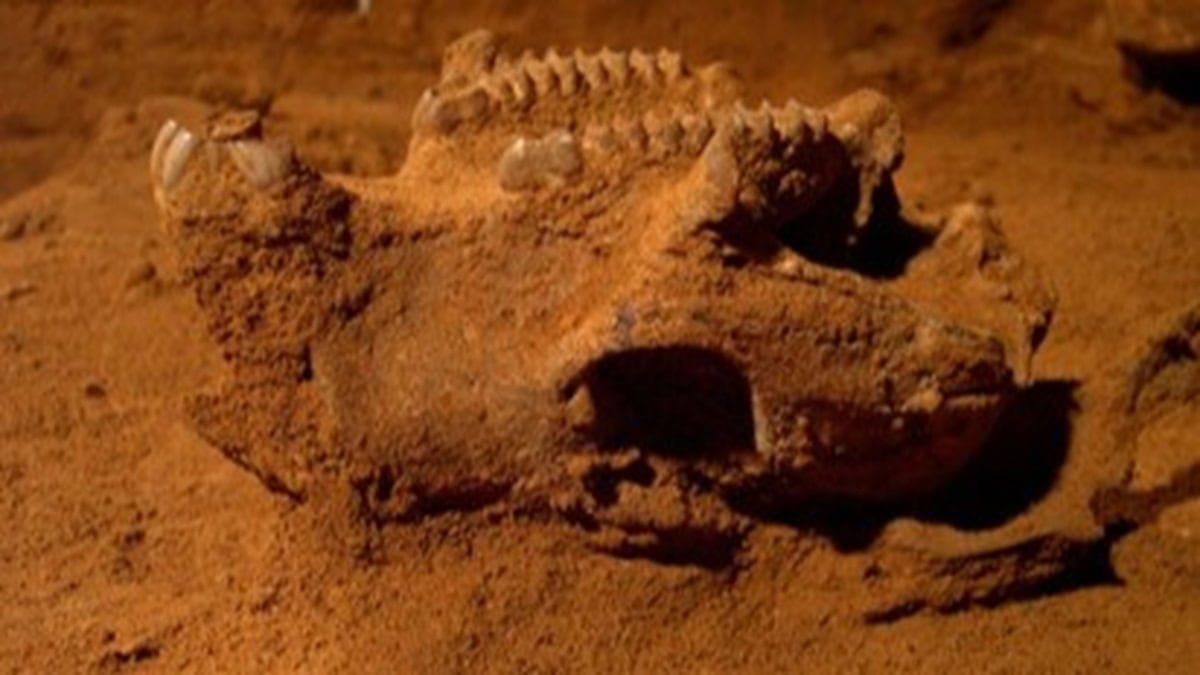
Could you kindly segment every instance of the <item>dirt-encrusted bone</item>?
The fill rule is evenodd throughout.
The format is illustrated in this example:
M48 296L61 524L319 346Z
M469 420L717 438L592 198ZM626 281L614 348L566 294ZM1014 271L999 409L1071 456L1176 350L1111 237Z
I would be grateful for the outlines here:
M975 314L934 294L909 293L903 285L816 263L792 244L799 229L848 241L874 228L902 227L872 212L902 157L902 134L896 107L876 92L861 92L822 110L792 102L748 109L738 101L725 68L691 68L676 53L639 51L505 56L487 34L477 32L448 49L442 79L417 103L408 158L398 175L376 181L320 176L258 136L255 125L177 143L203 148L207 162L185 162L169 186L163 159L183 130L169 124L151 169L186 273L230 366L230 381L192 406L215 444L274 488L296 498L335 495L354 517L380 525L491 507L559 515L591 532L603 550L685 563L702 549L723 551L702 564L727 565L758 518L814 500L886 501L928 492L947 481L974 453L1019 385L1013 373L1036 344L1015 345L1005 322L1028 323L1020 303L996 302ZM946 266L947 274L980 275L979 265ZM1026 279L1018 265L1006 264L1000 280ZM990 239L995 254L1017 261L998 237ZM929 255L958 255L958 247L934 245Z

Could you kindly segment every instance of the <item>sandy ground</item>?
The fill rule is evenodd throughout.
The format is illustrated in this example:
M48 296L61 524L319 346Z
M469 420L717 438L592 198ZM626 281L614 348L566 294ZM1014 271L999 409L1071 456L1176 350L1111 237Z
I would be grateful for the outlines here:
M1200 462L1196 387L1180 386L1136 444L1147 489L1170 485L1161 508L1106 541L1107 573L996 604L868 623L844 610L838 583L799 575L803 546L732 573L603 556L577 546L554 524L452 516L401 529L385 560L368 562L342 555L314 538L307 514L276 497L202 441L183 419L182 397L219 377L222 365L189 292L173 276L145 171L153 132L178 96L226 106L271 106L267 124L322 170L361 175L389 174L403 161L410 108L437 72L441 48L457 34L486 25L518 48L671 46L698 62L726 59L744 76L751 94L824 103L860 85L873 85L898 100L908 131L908 157L897 183L905 202L937 208L968 197L995 203L1014 246L1041 268L1060 294L1058 315L1037 363L1038 379L1071 391L1069 429L1045 494L1006 519L1034 518L1061 501L1088 502L1083 476L1121 468L1122 399L1139 354L1197 299L1200 283L1200 110L1129 82L1100 2L892 3L884 10L821 2L584 3L559 7L517 0L455 3L379 1L365 18L336 2L8 1L0 5L0 545L0 663L11 673L134 670L164 672L1190 672L1200 652L1200 480L1179 479ZM1200 383L1193 355L1172 357L1183 379Z

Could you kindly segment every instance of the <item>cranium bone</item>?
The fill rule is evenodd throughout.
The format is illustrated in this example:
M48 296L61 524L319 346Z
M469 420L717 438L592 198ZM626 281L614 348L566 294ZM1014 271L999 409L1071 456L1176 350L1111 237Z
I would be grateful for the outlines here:
M639 52L505 57L485 33L475 33L448 48L442 78L416 105L409 155L399 175L379 181L320 176L240 117L200 137L169 121L155 145L152 162L156 193L186 276L230 367L229 382L191 402L191 415L208 439L274 489L301 500L340 485L375 522L406 521L443 511L503 503L556 512L587 528L610 550L638 550L697 536L736 537L750 514L821 497L886 500L930 491L950 478L978 447L1019 382L1017 373L1049 316L1049 296L1020 285L1019 297L988 301L998 313L1018 305L1024 332L955 323L898 295L889 283L807 259L806 246L849 247L878 223L872 208L889 196L902 145L899 116L887 98L865 90L822 110L796 104L745 109L732 95L737 87L719 65L693 71L677 54Z

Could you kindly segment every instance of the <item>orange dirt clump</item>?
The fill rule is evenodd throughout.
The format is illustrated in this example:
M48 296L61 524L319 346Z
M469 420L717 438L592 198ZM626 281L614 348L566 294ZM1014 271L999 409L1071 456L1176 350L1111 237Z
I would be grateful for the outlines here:
M907 1L863 9L825 2L686 5L461 2L452 10L409 2L89 3L71 1L0 6L6 77L0 84L0 501L0 664L15 672L216 670L286 672L790 672L1000 670L1184 671L1199 658L1195 539L1200 523L1196 289L1200 287L1200 115L1184 89L1146 69L1147 27L1181 21L1175 3Z

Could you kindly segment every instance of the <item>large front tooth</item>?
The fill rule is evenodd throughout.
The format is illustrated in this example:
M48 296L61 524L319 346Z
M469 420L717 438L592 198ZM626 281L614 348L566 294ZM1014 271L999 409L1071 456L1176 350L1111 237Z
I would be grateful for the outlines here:
M235 164L251 185L260 189L268 187L288 174L292 166L292 155L286 149L275 146L268 142L256 141L234 141L228 144L230 155Z
M186 129L180 128L171 140L163 154L163 167L161 179L161 186L168 191L178 184L182 177L188 161L201 140L198 136Z
M168 119L161 127L154 141L150 157L150 172L152 178L156 183L161 180L164 155L167 148L180 128L179 123L172 119Z

